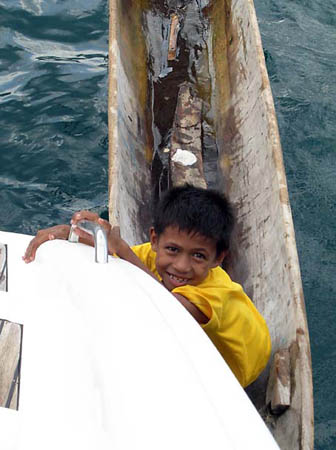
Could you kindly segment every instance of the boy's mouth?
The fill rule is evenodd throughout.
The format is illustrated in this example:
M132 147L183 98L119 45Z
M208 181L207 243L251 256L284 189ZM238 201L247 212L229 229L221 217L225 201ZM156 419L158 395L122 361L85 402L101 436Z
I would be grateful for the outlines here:
M188 283L189 279L185 278L182 278L172 274L168 272L167 273L167 274L172 283L173 284L177 286L184 285Z

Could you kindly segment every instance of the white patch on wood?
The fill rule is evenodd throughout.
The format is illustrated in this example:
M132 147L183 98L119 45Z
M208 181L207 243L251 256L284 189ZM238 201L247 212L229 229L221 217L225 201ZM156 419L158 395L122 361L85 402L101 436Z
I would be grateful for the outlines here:
M172 159L173 162L181 164L185 166L190 166L196 163L197 159L195 155L190 151L181 149L177 149Z

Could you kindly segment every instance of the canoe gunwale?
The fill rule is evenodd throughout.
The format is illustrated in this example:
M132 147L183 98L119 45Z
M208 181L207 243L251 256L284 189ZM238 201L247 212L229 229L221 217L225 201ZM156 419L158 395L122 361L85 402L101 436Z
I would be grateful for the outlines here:
M281 186L280 195L288 255L291 263L288 269L292 280L293 297L296 302L296 341L298 348L298 353L297 357L299 362L295 378L300 377L301 389L299 403L301 407L301 441L299 445L300 449L314 449L314 415L313 400L312 367L309 334L305 304L304 299L300 267L296 243L294 226L293 221L289 198L287 181L280 138L272 92L266 66L261 37L254 6L253 0L249 0L250 17L252 29L255 36L259 60L259 65L262 76L264 87L263 95L268 112L269 129L279 186Z

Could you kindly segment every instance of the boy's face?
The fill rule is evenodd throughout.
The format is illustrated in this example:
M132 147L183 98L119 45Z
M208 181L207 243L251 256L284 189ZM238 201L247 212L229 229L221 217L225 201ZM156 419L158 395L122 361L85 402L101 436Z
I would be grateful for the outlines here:
M152 248L157 254L156 259L156 267L158 272L161 277L166 288L170 291L177 287L185 285L198 285L207 277L209 270L221 264L226 252L222 253L216 257L216 243L211 239L199 234L183 231L176 227L167 227L161 235L158 237L153 228L150 229L150 237Z

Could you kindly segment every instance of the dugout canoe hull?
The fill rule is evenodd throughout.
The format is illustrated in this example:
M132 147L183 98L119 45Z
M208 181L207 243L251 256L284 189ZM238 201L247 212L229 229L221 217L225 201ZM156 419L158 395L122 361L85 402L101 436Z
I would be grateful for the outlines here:
M271 370L274 380L268 385L270 368L248 389L248 393L264 418L282 449L313 449L313 405L311 360L309 337L298 257L276 116L254 6L252 0L200 1L110 0L109 85L109 201L110 221L119 223L123 237L131 244L145 241L150 220L151 192L157 199L161 190L174 183L189 181L196 184L214 186L226 193L235 206L238 223L233 240L230 258L226 267L233 279L242 284L269 325L276 362ZM289 396L289 408L280 403L280 410L271 412L268 405L274 391ZM186 150L195 156L193 165L175 157L177 150ZM288 365L287 370L282 364L283 359Z

